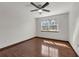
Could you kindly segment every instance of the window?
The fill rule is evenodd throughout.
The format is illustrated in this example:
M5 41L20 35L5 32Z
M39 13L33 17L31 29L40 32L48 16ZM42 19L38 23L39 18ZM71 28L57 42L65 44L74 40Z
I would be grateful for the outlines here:
M41 31L58 31L58 25L55 20L45 20L41 21Z

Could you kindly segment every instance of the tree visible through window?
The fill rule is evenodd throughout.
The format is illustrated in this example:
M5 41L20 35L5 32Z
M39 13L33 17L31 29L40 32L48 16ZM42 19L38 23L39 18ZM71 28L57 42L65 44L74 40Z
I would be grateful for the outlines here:
M45 20L41 21L41 31L58 31L58 25L55 20Z

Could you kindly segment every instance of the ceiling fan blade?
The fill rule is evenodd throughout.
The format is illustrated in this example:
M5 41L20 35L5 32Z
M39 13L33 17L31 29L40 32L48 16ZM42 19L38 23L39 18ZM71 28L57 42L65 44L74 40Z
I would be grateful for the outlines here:
M31 10L31 12L38 11L40 9L34 9L36 10Z
M30 3L37 8L41 9L39 8L41 7L39 7L35 4L32 2Z
M50 4L47 2L40 8L44 8L48 5Z
M43 11L50 12L50 10L42 9Z

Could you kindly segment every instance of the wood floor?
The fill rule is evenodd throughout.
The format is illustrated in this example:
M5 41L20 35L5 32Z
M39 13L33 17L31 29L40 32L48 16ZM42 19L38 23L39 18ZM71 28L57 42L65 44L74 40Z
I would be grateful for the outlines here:
M27 41L25 41L19 44L8 47L1 50L0 51L0 56L3 57L76 57L77 56L75 52L73 50L68 42L59 41L55 40L46 39L42 38L34 38L32 39L31 39Z

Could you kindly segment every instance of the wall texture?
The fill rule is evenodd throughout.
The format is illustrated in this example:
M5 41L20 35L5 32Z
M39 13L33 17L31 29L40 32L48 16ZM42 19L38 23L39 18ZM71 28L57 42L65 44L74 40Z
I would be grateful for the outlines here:
M2 48L15 43L28 39L35 36L35 21L31 14L30 15L29 9L31 8L24 6L24 3L0 3L0 48Z
M71 10L70 9L69 22L69 34L70 40L69 41L76 52L76 54L77 52L79 56L79 3L77 2L73 4Z
M79 3L75 2L77 3L67 3L69 4L63 3L64 5L64 7L60 2L59 5L58 4L57 8L53 7L55 8L51 9L51 13L44 13L40 16L41 15L36 14L37 12L33 14L32 12L31 14L29 10L33 8L29 7L30 6L24 6L27 4L23 2L19 3L17 2L16 4L15 2L13 3L9 2L11 3L6 2L8 3L2 3L1 1L0 6L0 48L2 48L18 42L28 39L35 36L35 33L37 37L38 36L57 39L68 41L69 41L75 50L78 54L79 56L79 42L78 44L79 40ZM49 18L54 19L55 19L59 25L59 31L60 29L59 33L51 32L41 32L40 29L40 24L41 20L46 19L51 19ZM70 12L68 13L60 14L60 13L68 11L70 10ZM36 21L35 19L34 21L35 17L39 17L41 18L36 18ZM54 15L54 14L58 14L59 15ZM53 15L54 16L49 16L49 15ZM56 6L58 3L55 5L53 6ZM70 8L71 6L72 4L72 8ZM60 6L59 6L60 4L62 5ZM69 18L68 16L69 14ZM48 17L45 17L46 16Z
M36 18L36 34L37 36L50 38L62 40L68 41L69 37L68 39L68 28L69 30L68 25L69 24L68 21L69 21L68 17L68 13L64 13L62 14L54 15L46 17ZM55 19L59 26L59 32L58 33L54 32L41 32L41 28L40 30L41 26L41 21L46 19Z

